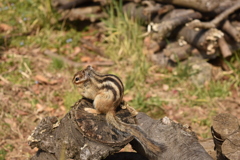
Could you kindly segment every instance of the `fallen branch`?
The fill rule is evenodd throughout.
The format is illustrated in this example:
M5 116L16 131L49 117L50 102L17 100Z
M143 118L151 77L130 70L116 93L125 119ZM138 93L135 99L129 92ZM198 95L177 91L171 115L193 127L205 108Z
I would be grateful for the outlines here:
M89 1L90 0L74 0L69 2L65 1L68 3L62 4L58 7L60 8L58 9L70 9L85 3Z
M236 42L240 42L240 34L238 30L231 24L229 20L226 20L222 26L222 29L232 37Z
M162 6L160 10L158 12L158 17L163 15L173 10L174 8L174 6L172 5L166 5ZM160 20L160 19L159 18L159 20Z
M107 16L108 15L104 12L102 12L102 10L101 6L99 6L95 5L97 6L82 7L78 8L74 8L70 10L66 10L60 11L62 15L61 21L62 20L69 19L71 21L78 20L85 21L83 20L88 20L92 22L94 22L102 18L106 18Z
M155 39L159 42L163 39L169 36L172 31L177 27L181 25L183 25L188 22L193 20L194 19L201 18L201 14L198 12L193 11L195 10L181 10L175 9L177 10L174 10L169 13L164 17L162 23L152 24L152 30L158 33L153 33L153 38Z
M198 1L194 0L155 0L158 2L170 3L171 4L185 7L190 8L191 8L204 12L209 12L213 10L218 7L219 3L218 1L214 0L196 0Z
M194 28L204 28L202 29L216 28L220 23L222 21L225 19L231 14L240 8L240 2L237 2L237 3L226 10L213 19L212 21L208 22L202 22L198 20L194 21L193 21L190 23L188 25Z
M92 62L80 63L72 61L62 56L57 54L57 53L52 52L49 50L47 50L43 53L46 55L52 58L55 58L60 60L67 64L67 65L75 67L79 67L89 65L105 66L109 66L114 65L114 62L109 61L101 62Z
M150 21L151 14L149 11L148 13L146 9L145 11L145 7L141 6L139 6L135 3L130 2L130 3L125 4L123 7L123 11L130 17L134 19L136 19L142 22L147 23Z
M96 53L101 56L104 56L104 54L102 50L98 47L94 46L91 42L84 39L80 39L80 43L81 42L83 47Z

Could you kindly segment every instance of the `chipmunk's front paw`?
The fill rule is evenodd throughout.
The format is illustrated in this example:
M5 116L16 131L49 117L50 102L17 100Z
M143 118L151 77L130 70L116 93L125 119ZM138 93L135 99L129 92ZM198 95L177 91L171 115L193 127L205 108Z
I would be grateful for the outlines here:
M101 114L95 109L91 108L84 108L85 111L89 113L97 115L97 114Z

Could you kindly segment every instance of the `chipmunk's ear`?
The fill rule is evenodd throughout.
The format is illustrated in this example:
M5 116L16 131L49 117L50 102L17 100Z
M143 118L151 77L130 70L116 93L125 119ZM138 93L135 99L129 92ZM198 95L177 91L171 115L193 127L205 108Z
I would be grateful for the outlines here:
M87 68L87 69L92 70L94 70L92 66L90 64Z

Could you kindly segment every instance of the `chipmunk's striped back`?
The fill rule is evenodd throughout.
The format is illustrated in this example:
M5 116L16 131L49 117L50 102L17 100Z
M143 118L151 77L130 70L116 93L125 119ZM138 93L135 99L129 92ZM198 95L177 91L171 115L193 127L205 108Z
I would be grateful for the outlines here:
M106 91L111 91L113 96L114 97L111 97L114 102L118 101L120 100L121 102L124 92L124 87L121 81L117 76L110 74L105 74L107 75L97 73L93 70L91 70L90 79L93 85L94 84L98 89L99 87L99 91L105 90Z

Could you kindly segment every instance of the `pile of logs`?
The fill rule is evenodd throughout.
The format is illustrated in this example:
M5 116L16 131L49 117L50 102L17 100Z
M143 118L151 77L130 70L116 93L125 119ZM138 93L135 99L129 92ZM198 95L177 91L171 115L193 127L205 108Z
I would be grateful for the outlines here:
M148 37L151 37L151 43L147 45L148 48L154 56L151 56L152 60L159 64L159 57L175 62L181 61L186 59L190 56L199 56L205 59L213 59L219 56L226 58L232 55L232 51L237 50L240 46L240 32L240 14L237 12L240 7L240 1L236 0L185 0L154 0L150 1L146 0L123 0L123 11L133 18L140 20L145 25ZM54 7L61 11L62 15L62 19L88 21L94 22L98 21L102 18L107 17L106 8L114 3L113 1L101 0L53 0L52 3Z

